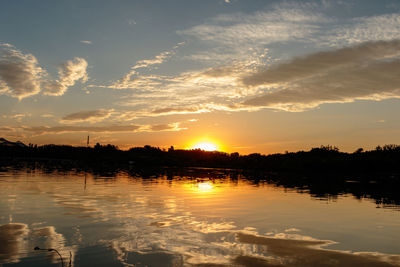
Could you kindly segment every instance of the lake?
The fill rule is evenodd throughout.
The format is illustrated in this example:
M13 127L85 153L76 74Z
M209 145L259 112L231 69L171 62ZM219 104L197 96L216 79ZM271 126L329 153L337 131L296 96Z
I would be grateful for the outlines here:
M316 195L303 188L286 188L261 180L254 181L230 170L191 169L172 171L167 174L151 175L130 174L122 171L109 174L69 171L45 171L41 169L3 169L0 174L0 266L61 266L60 257L56 251L46 251L51 248L57 250L63 258L64 266L400 266L400 213L398 204L386 205L367 197L355 198L354 194L346 193L335 195ZM37 247L47 250L33 250Z

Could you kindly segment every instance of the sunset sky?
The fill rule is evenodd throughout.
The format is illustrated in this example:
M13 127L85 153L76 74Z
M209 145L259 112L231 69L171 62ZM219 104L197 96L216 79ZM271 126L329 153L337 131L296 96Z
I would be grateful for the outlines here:
M64 1L0 0L0 136L12 141L39 144L53 143L58 144L85 145L87 134L91 139L91 143L113 144L125 149L135 146L151 145L166 148L172 145L177 148L187 148L198 142L216 143L220 150L245 154L256 152L267 154L279 152L305 150L322 145L335 145L343 151L352 152L360 147L371 149L378 145L400 143L400 1L371 0L347 1L280 1L220 0L142 1L136 0L92 1L72 0Z

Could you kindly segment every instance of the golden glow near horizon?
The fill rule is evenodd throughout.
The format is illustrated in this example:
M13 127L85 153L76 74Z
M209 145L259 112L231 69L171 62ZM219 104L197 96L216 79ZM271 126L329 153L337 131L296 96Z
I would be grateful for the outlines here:
M212 181L205 179L207 180L193 181L188 183L184 183L182 189L182 193L183 192L196 195L196 197L204 198L208 198L220 192L222 187L227 186L222 184L217 185Z
M214 140L207 138L201 138L203 139L199 139L193 142L185 148L188 149L200 149L206 151L220 151L222 150L222 146L217 142Z
M216 151L218 150L218 146L215 144L207 142L200 142L202 143L198 143L191 147L191 149L199 149L207 151Z

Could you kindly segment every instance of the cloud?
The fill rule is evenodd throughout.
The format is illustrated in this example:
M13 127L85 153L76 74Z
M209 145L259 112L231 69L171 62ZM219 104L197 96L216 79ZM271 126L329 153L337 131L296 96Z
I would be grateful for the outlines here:
M32 116L31 115L30 113L18 113L18 114L2 115L3 118L7 118L16 119L16 120L28 117Z
M219 15L207 23L190 28L182 31L178 31L178 33L186 36L190 36L205 41L210 41L227 45L239 45L244 43L266 44L292 40L302 40L309 37L319 29L318 23L327 22L327 18L318 12L310 8L306 9L300 6L292 5L294 6L282 8L278 6L274 7L272 11L261 11L251 14L246 14L242 13Z
M296 58L286 63L282 63L267 70L256 73L244 78L243 81L246 85L271 84L284 81L285 82L314 75L317 73L323 73L340 67L344 67L350 65L355 65L371 63L372 61L395 57L400 55L400 40L397 40L389 42L384 42L386 41L365 43L361 45L342 48L336 50L319 52L302 57Z
M103 86L95 85L90 85L87 87L102 87L116 89L137 89L150 91L160 86L165 78L165 77L157 75L139 75L135 70L131 70L129 73L125 74L122 78L110 85Z
M215 110L214 105L221 107L219 101L226 102L244 92L240 92L240 88L241 84L240 77L250 73L253 69L255 63L241 62L239 63L225 67L203 69L198 71L191 71L182 73L175 76L155 75L135 75L135 77L129 77L131 73L129 73L120 81L108 86L101 86L116 89L131 89L133 92L132 96L128 96L118 103L118 105L127 106L136 106L140 108L133 112L124 112L116 117L126 120L139 117L158 116L177 114L202 113ZM91 88L95 85L89 85Z
M13 128L9 127L0 127L0 132L12 132L15 130Z
M397 77L398 43L397 38L399 14L389 14L372 17L341 19L328 15L346 3L322 1L318 3L286 2L268 6L269 10L249 13L222 14L208 20L204 23L178 32L181 36L196 40L196 49L194 54L185 55L181 60L189 60L203 67L171 75L141 73L141 68L148 68L166 61L174 54L174 49L163 52L153 58L139 61L120 79L107 85L97 86L116 89L129 89L133 92L124 96L117 105L135 107L135 112L127 117L163 116L168 115L220 111L232 112L245 110L250 111L269 108L291 111L301 111L317 107L324 103L338 103L351 102L359 99L380 100L399 96L396 87ZM314 50L332 49L334 46L336 50L315 53L288 61L284 60ZM368 39L376 42L364 43Z
M220 109L229 110L255 109L251 107L240 107L236 105L243 97L259 94L258 87L243 86L242 77L255 72L260 68L265 66L269 60L269 49L264 46L271 43L292 40L305 40L319 30L319 24L329 21L325 16L314 10L318 9L312 5L288 4L274 7L270 11L256 12L252 14L240 13L236 14L220 15L203 24L178 32L183 36L204 40L212 49L212 54L208 51L195 54L184 58L205 63L211 63L212 67L204 67L199 70L187 71L173 75L143 74L139 72L142 68L148 68L154 65L163 63L176 53L176 49L183 44L179 44L172 49L161 53L153 58L139 61L120 79L107 85L91 85L87 87L103 87L115 89L129 89L133 91L131 98L125 97L119 104L126 106L136 106L142 109L137 112L145 116L154 116L174 114L196 113L210 111L210 107L205 107L204 103L216 106Z
M238 111L252 111L261 109L256 107L246 107L242 105L236 104L225 104L209 103L207 104L195 104L191 106L187 104L185 107L173 106L166 107L162 108L156 108L152 110L148 110L149 106L147 106L143 109L135 111L125 111L117 112L113 113L113 120L122 122L131 121L135 119L149 117L154 117L176 115L180 115L195 114L211 112L216 111L233 112ZM163 99L159 104L165 104ZM128 105L131 103L127 102L126 105ZM155 104L150 106L156 106Z
M314 108L323 103L350 102L360 99L379 100L390 98L400 98L400 40L389 41L371 42L359 45L326 52L320 52L292 60L248 76L243 79L244 86L253 87L264 87L268 92L243 101L243 106L250 106L275 108L290 111L300 111L310 108Z
M278 43L301 42L321 46L340 46L371 41L375 41L400 39L400 13L392 13L373 16L355 17L346 18L332 16L333 11L339 9L355 9L344 1L332 1L310 2L302 3L293 1L285 2L268 6L268 11L259 11L251 13L222 14L208 20L204 23L187 29L176 32L181 35L203 41L208 44L217 44L223 45L225 50L234 47L244 50L243 47L258 47ZM221 57L224 53L219 53Z
M87 87L103 87L115 89L119 89L140 88L146 90L152 90L150 89L161 85L162 81L165 77L154 75L140 76L137 70L138 69L148 68L154 65L162 64L163 63L174 55L176 54L178 48L184 45L186 43L182 42L174 46L171 50L162 52L158 55L151 59L146 59L137 61L135 65L131 67L131 70L127 73L120 79L110 85L105 86L91 85Z
M241 61L225 66L214 67L196 71L185 72L175 76L147 75L138 76L133 80L125 81L124 85L136 91L132 100L125 99L123 104L141 106L146 110L136 112L135 116L160 116L176 114L186 114L208 112L218 110L230 112L246 110L251 111L258 110L262 108L270 108L288 111L302 111L319 106L324 103L338 103L351 102L358 99L379 100L399 97L400 71L400 40L370 42L334 50L318 52L270 66L265 71L266 65L261 61ZM145 88L138 86L148 80L157 82L149 83Z
M30 132L37 135L46 134L59 134L63 133L82 132L102 132L106 133L121 132L135 132L139 130L141 126L137 125L109 125L107 126L24 126L21 128L25 131Z
M203 107L197 106L193 106L191 107L173 107L161 108L153 110L149 113L156 115L163 115L182 114L188 114L199 113L208 112L211 110L205 106Z
M17 223L10 223L8 224L0 225L0 241L1 245L0 248L0 264L15 263L19 263L20 259L24 254L23 253L27 248L27 239L29 231L27 224Z
M101 121L107 118L112 114L113 110L98 109L100 110L82 111L78 112L69 114L63 117L61 121L62 122L84 122L82 121L96 122Z
M2 115L2 118L7 119L9 119L13 121L14 122L20 122L27 119L27 118L32 116L32 114L28 113L16 113L18 114Z
M280 7L276 6L270 11L257 12L252 14L246 14L242 13L217 16L206 23L178 32L182 35L202 40L209 44L207 47L213 47L211 55L209 51L197 53L183 58L206 63L212 63L212 67L204 67L199 70L188 71L173 75L143 74L139 73L139 69L162 63L174 54L174 49L161 53L152 59L139 61L120 79L107 85L89 85L89 87L106 87L114 89L133 89L132 98L126 97L118 104L142 107L145 111L137 113L145 113L149 116L206 112L211 109L203 104L214 105L223 110L239 110L246 109L244 106L240 107L234 104L244 97L259 93L259 89L255 87L243 86L242 77L252 73L265 66L270 59L268 54L269 50L265 45L277 42L292 40L305 40L319 29L319 24L329 21L326 17L315 11L315 7L309 5L305 6L292 4ZM247 107L247 109L255 109L252 107Z
M249 88L244 86L242 80L243 77L252 73L264 64L260 61L254 60L248 61L241 61L230 65L185 72L179 74L175 76L153 75L139 75L131 80L125 80L107 87L122 89L131 89L133 92L132 96L127 96L117 104L123 106L137 107L138 109L132 112L124 112L117 116L122 120L130 120L133 118L162 116L178 114L189 114L209 112L217 110L230 111L257 109L253 107L236 106L235 102L247 95L255 95L253 91L259 89Z
M151 131L178 131L188 129L186 128L180 128L180 123L172 123L168 124L164 124L152 125L150 128Z
M41 89L41 80L48 74L38 64L37 59L31 54L24 54L20 51L16 50L11 44L2 44L0 47L0 91L7 93L16 98L21 99L39 93Z
M400 39L400 27L397 26L400 24L400 14L396 13L391 14L387 14L375 16L367 17L362 17L353 19L350 24L343 27L337 28L329 32L329 37L327 38L329 42L339 45L342 44L355 44L370 41L375 41Z
M168 131L178 131L187 129L180 127L181 122L175 122L167 124L147 125L116 125L94 126L73 126L69 125L55 126L28 126L14 127L10 127L10 129L18 129L30 133L34 135L53 134L58 134L80 132L85 132L108 133L124 133L145 132Z
M182 42L181 42L176 45L172 49L168 51L164 51L159 54L152 59L146 59L137 61L135 65L131 68L132 70L142 68L147 68L153 65L160 64L161 64L172 57L172 56L176 54L178 48L184 45L186 43Z
M172 54L172 51L165 51L161 53L154 58L152 59L147 59L141 60L136 62L136 65L132 67L132 69L145 68L146 68L152 65L159 64L163 63L166 59L170 58Z
M296 43L311 45L322 42L319 38L333 27L336 27L337 21L329 16L326 11L331 7L323 1L319 4L315 3L294 1L290 2L282 1L277 4L267 4L264 10L251 13L247 13L241 12L237 13L221 14L206 20L204 23L176 32L185 38L194 39L198 47L206 48L202 51L197 51L191 55L185 55L186 59L204 63L225 64L239 60L244 61L249 58L257 58L257 54L262 54L264 49L269 48L275 49L276 52L281 53L281 49L273 46L279 44L286 46L290 45L290 50L299 53L299 48L292 45ZM340 5L338 2L334 5Z
M135 102L143 100L149 105L159 106L161 100L163 107L167 104L171 107L171 103L178 107L183 105L188 106L202 104L205 99L209 100L219 98L234 98L238 94L244 93L239 91L241 84L240 79L241 77L254 71L259 62L249 61L251 62L238 62L229 66L203 69L196 71L190 71L181 73L175 76L155 75L138 75L134 77L125 78L110 86L103 86L105 87L123 89L130 89L135 90ZM155 101L149 101L150 99Z
M88 78L86 71L88 65L85 59L77 57L60 65L58 72L58 80L49 79L47 71L40 67L37 59L31 54L25 54L15 48L9 44L0 44L0 94L7 94L20 100L26 97L38 94L43 90L45 94L52 95L63 95L69 87L74 85L76 81L81 80L82 82L86 82Z
M244 255L238 256L234 259L234 263L242 265L251 266L255 265L260 266L284 266L288 265L295 266L317 266L326 264L334 259L334 265L343 266L398 266L400 260L400 256L395 254L386 254L374 252L352 252L328 249L322 247L336 243L328 240L321 240L299 235L293 235L291 240L289 235L283 233L270 237L253 235L239 232L236 237L238 242L242 244L249 244L258 248L258 251L268 248L268 255L272 255L272 257L261 257L261 255ZM297 236L298 239L292 239Z
M41 117L46 118L53 118L54 116L54 115L50 113L45 113L47 114L42 114Z
M373 16L347 18L331 16L334 10L355 7L348 7L346 2L322 1L318 3L304 2L285 2L269 5L267 11L259 11L252 13L246 13L222 14L208 20L204 23L178 32L182 36L194 39L207 47L207 51L200 51L185 57L195 61L212 62L219 62L251 56L251 49L259 49L276 44L289 45L292 51L283 56L288 56L292 53L299 53L305 47L292 46L297 43L307 44L307 48L314 47L340 47L344 45L355 45L363 42L400 39L400 14L396 13ZM275 48L275 52L281 53L280 49Z
M79 42L86 44L92 44L92 41L86 40L82 40Z
M174 46L172 50L162 52L154 58L152 59L147 59L141 60L136 62L136 65L133 66L132 69L145 68L146 68L153 65L160 64L161 64L176 54L176 50L180 47L184 45L184 42L181 42Z
M73 86L76 81L80 80L84 83L88 80L88 76L86 71L88 64L85 59L77 57L76 56L73 60L69 60L61 65L58 71L59 79L55 81L49 81L45 89L44 93L48 95L63 95L69 87Z

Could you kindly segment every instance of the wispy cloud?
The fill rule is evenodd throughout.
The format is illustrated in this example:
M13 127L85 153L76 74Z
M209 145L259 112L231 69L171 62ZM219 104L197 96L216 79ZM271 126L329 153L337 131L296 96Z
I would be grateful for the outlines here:
M318 29L318 24L328 22L327 18L311 8L298 5L289 5L283 8L276 6L270 11L251 14L239 14L221 15L212 19L207 23L178 32L182 35L215 44L221 47L216 49L212 55L207 52L194 54L185 59L202 60L218 64L198 70L188 71L175 75L143 74L139 73L139 69L163 63L176 53L176 49L183 44L179 44L171 50L160 53L155 58L138 61L122 78L108 85L97 86L117 89L130 89L134 91L131 99L125 99L119 104L137 106L143 106L145 110L137 113L153 116L207 112L216 108L227 110L241 110L245 108L235 105L244 97L259 93L258 87L243 86L242 78L265 66L268 59L268 50L265 45L275 42L305 39ZM88 87L97 87L95 84Z
M16 130L12 127L0 127L0 132L13 132Z
M100 126L84 126L80 125L78 126L72 125L50 126L19 126L15 127L11 126L3 127L1 131L23 131L24 133L36 136L46 134L59 134L81 132L104 133L125 133L148 132L177 131L184 130L188 128L181 127L181 122L173 122L175 123L159 124L152 125L150 124L145 124L135 125L137 124L120 125L112 124Z
M333 46L340 46L371 41L375 41L400 39L400 13L395 13L340 19L327 15L326 11L332 8L339 8L347 3L323 1L321 4L286 2L270 7L270 11L259 11L251 14L241 13L219 15L202 24L177 32L181 35L209 43L225 45L225 50L234 47L258 47L278 43L299 42L311 44ZM224 53L218 53L221 57Z
M345 19L332 16L332 12L327 11L342 8L348 4L344 2L334 2L322 1L318 3L283 2L270 6L268 10L251 13L222 14L208 20L204 23L187 29L178 31L179 34L187 38L191 38L206 45L208 51L199 51L185 57L193 60L222 62L234 58L238 59L250 56L252 51L276 44L291 45L295 52L303 50L298 44L306 44L310 47L315 47L319 49L326 47L360 44L361 42L400 39L400 13L384 14L373 16L346 18ZM288 52L289 57L292 52Z
M219 111L251 111L268 108L290 111L301 111L319 106L324 103L342 103L363 99L378 100L398 97L397 87L399 47L400 31L397 26L400 19L400 14L390 14L341 20L326 14L334 14L328 10L338 8L339 2L329 2L323 1L319 4L313 3L286 2L270 6L268 10L251 13L222 14L207 20L202 24L177 32L188 40L186 44L191 45L193 40L205 50L196 50L191 54L185 54L183 60L191 60L204 67L170 75L140 73L143 67L150 71L152 66L164 63L176 53L176 48L161 53L153 58L139 61L119 80L98 87L133 90L131 95L125 94L117 105L134 107L134 112L122 113L116 117L130 119L149 116L161 116ZM333 48L337 49L294 58L292 56L315 50L322 51ZM287 52L277 51L276 44L281 44L295 48Z
M162 85L163 80L167 77L163 76L157 75L140 75L136 70L132 70L126 74L122 78L115 82L109 85L90 85L87 87L99 87L115 89L137 89L151 91L155 88L157 88Z
M290 111L301 111L319 106L324 103L339 103L350 102L360 99L378 100L400 97L400 67L400 40L371 42L348 47L311 54L278 64L271 65L265 70L261 70L262 64L254 65L244 63L223 67L209 68L204 70L188 72L172 77L157 77L160 84L150 88L149 91L136 95L130 104L146 104L147 111L136 112L136 116L159 116L177 114L189 114L207 112L218 110L228 111L255 110L262 108L269 108Z
M387 41L396 39L400 39L400 14L396 13L391 14L387 14L375 16L367 17L356 18L352 20L345 26L336 28L328 32L329 36L326 37L328 42L332 44L340 45L355 44L370 41L379 41L383 40Z
M195 26L186 30L178 31L178 33L186 36L190 36L205 41L210 41L230 45L246 44L251 43L259 45L292 40L303 40L309 37L318 30L320 23L330 21L324 15L309 8L305 9L298 6L283 8L277 6L273 10L269 11L258 12L251 14L247 14L241 13L217 16L207 23Z
M59 134L63 133L82 132L101 132L105 133L122 132L137 132L141 126L137 125L109 125L105 126L27 126L21 127L24 131L32 133L36 135L47 134Z
M90 122L92 123L101 121L111 116L113 110L99 109L100 110L83 111L72 113L67 115L62 118L61 122L65 123L74 122L72 123L79 122Z
M54 116L54 114L48 113L44 114L42 114L41 117L46 118L53 118Z
M199 113L208 112L211 110L205 106L201 107L202 106L192 106L190 107L171 107L156 109L151 111L150 113L156 115L163 115L182 114L188 114Z
M153 125L148 128L152 131L156 131L154 132L161 131L176 131L185 130L188 128L184 128L180 127L180 123L178 121L177 123L163 124Z
M92 41L88 40L82 40L79 42L86 44L92 44Z
M347 47L335 50L319 52L305 56L296 58L288 62L272 66L268 70L261 71L244 78L243 80L246 85L271 84L278 82L284 82L306 77L312 76L319 73L323 73L339 67L344 67L348 65L355 65L371 63L371 61L382 60L387 60L400 56L400 41L398 40L387 42L383 41L379 42L371 42L360 45Z
M18 114L2 115L3 118L21 119L24 118L29 117L32 115L29 113L18 113Z
M183 113L191 112L196 113L204 112L208 108L202 103L209 104L224 102L229 102L233 99L249 94L251 89L245 88L242 85L241 78L253 72L263 65L262 61L254 60L239 62L226 66L202 69L197 71L192 71L184 72L174 76L156 75L139 75L126 79L122 79L118 82L106 87L117 89L131 89L134 93L132 99L125 99L119 104L126 105L146 105L148 114Z
M129 25L135 25L138 23L133 19L129 19L128 22Z
M16 114L2 115L2 118L12 120L10 121L17 122L22 122L24 120L28 120L28 118L32 117L32 114L30 113L18 113Z
M170 58L176 53L176 49L177 49L185 43L179 43L171 50L162 52L154 58L152 59L147 59L141 60L136 62L136 65L133 66L132 69L147 68L153 65L160 64L161 64Z
M140 88L149 90L162 84L160 80L163 80L164 78L157 75L153 75L141 76L139 74L138 69L148 68L154 65L162 64L163 63L174 55L176 54L178 48L184 45L184 41L174 46L171 50L162 52L158 55L151 59L146 59L137 61L135 65L131 67L131 70L127 73L120 79L112 84L107 86L89 85L89 87L104 87L116 89Z
M85 59L77 57L72 60L67 61L60 66L58 71L59 79L55 81L49 81L45 87L44 93L48 95L63 95L69 87L73 86L77 80L81 80L84 84L88 80L88 76L86 71L88 64Z
M301 111L309 108L313 108L323 103L350 102L360 99L379 100L390 98L400 98L400 40L389 41L373 42L326 52L322 52L295 59L249 76L243 79L244 84L251 87L265 87L268 92L244 101L243 105L247 106L266 107L292 111Z
M195 114L216 111L228 111L253 110L260 109L256 107L246 107L235 104L245 96L254 95L258 89L243 86L242 80L245 76L255 72L259 67L263 65L261 61L251 60L247 62L238 62L231 65L212 68L208 68L197 71L185 72L175 76L153 75L139 75L132 79L124 81L120 84L116 83L110 86L104 86L102 87L117 89L129 89L133 91L132 96L127 96L117 104L123 106L136 107L134 111L116 111L111 119L119 121L130 121L138 118L164 116L182 114Z
M88 78L86 70L88 65L85 59L77 57L60 65L58 72L59 79L53 80L49 78L47 71L40 67L37 58L31 54L25 54L18 50L13 46L9 44L0 44L0 93L9 95L20 99L34 95L35 95L42 91L46 94L51 95L63 95L69 87L74 85L76 81L81 80L82 82L86 82Z

